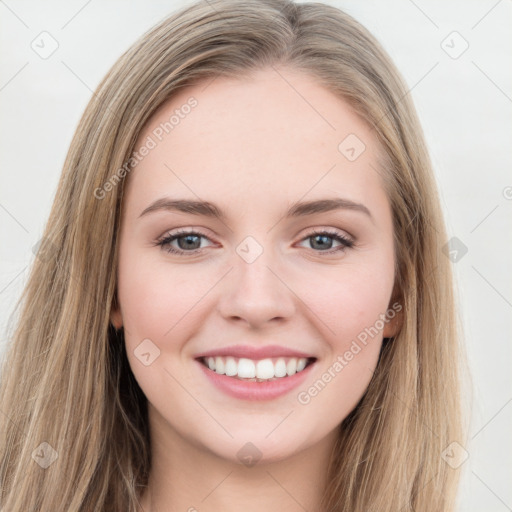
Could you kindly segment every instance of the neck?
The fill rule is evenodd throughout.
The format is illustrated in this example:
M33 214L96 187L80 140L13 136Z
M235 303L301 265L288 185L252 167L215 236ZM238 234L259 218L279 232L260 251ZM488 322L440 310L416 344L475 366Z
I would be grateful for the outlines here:
M244 512L299 512L319 510L323 493L326 484L328 466L337 434L336 429L316 444L295 453L288 457L267 461L264 456L254 465L245 465L239 461L223 458L204 447L191 444L170 427L150 406L150 414L155 421L151 422L152 464L148 486L140 500L141 512L227 512L244 510Z

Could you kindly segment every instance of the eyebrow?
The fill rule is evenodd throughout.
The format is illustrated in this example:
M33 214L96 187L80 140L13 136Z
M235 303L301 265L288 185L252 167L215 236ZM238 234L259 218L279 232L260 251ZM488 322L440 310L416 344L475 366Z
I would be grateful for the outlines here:
M139 216L139 218L153 212L162 211L174 211L196 215L216 218L220 220L226 220L227 216L219 207L212 203L207 201L203 201L179 199L174 199L167 197L163 197L150 204ZM372 215L369 209L362 204L343 198L323 199L293 203L285 213L284 218L300 217L342 209L352 210L361 212L366 215L373 221Z

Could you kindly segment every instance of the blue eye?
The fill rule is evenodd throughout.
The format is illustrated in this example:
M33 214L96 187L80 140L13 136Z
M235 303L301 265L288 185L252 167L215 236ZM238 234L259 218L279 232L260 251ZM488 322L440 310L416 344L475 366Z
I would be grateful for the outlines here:
M204 247L201 247L201 239L211 240L200 232L181 230L162 238L156 244L164 249L166 252L180 255L201 253ZM302 241L312 239L310 243L315 252L326 254L330 254L342 251L353 246L355 242L335 231L322 230L315 231L302 239ZM338 247L332 248L332 239L340 244ZM171 245L174 241L178 241L178 247Z
M311 240L310 243L313 249L321 249L318 252L330 254L341 251L353 247L354 243L352 240L335 231L322 230L318 231L314 231L302 240ZM328 239L337 241L340 245L332 250L332 243Z
M189 253L196 253L202 251L200 238L207 238L203 234L192 231L183 230L165 237L156 244L160 246L170 253L178 254ZM178 249L170 244L176 240L178 241Z

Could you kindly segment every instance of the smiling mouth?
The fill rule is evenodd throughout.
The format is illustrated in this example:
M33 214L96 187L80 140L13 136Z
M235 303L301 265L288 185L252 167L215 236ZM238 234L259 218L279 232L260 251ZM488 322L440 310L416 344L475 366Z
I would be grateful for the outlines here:
M244 381L251 382L268 382L287 378L301 372L316 361L315 357L308 358L286 357L268 358L260 360L253 360L245 358L237 358L229 356L217 356L215 357L203 357L196 359L202 364L210 370L218 374Z

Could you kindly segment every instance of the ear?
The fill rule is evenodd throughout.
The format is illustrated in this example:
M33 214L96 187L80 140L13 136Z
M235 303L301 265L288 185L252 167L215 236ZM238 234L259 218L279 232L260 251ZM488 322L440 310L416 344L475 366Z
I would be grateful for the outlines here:
M120 308L116 297L115 296L112 304L110 316L110 321L117 331L118 330L123 326L122 316Z
M386 322L383 331L383 338L390 338L396 336L400 331L402 327L403 323L403 307L401 303L397 301L393 301L389 304L396 306L388 308L388 312L386 316L390 319ZM392 319L391 316L395 313Z
M396 336L400 331L403 325L404 317L402 294L397 285L396 282L393 290L391 299L390 299L386 316L389 320L385 324L383 331L383 338L390 338Z

